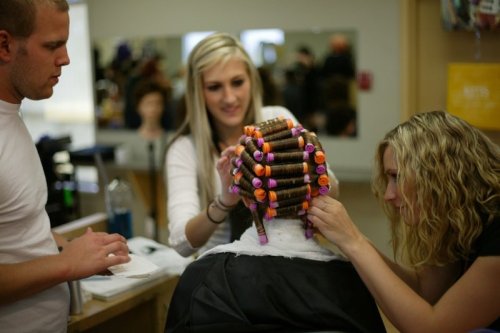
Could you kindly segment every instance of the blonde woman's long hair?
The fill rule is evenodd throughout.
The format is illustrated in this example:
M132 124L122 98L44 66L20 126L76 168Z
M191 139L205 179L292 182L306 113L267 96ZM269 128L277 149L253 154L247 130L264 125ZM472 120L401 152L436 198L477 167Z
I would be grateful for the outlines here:
M380 201L391 222L393 250L396 256L407 260L409 264L415 267L426 264L435 265L442 265L464 259L470 254L473 244L483 230L485 223L490 223L494 216L498 216L500 208L500 149L487 136L461 119L443 111L435 111L417 114L388 133L378 146L375 161L374 176L372 187L374 194ZM388 146L392 148L398 168L398 187L407 212L402 215L398 209L384 201L387 179L384 173L383 156ZM415 193L405 193L409 187ZM405 218L416 222L406 223Z
M251 95L250 104L242 125L242 135L243 133L243 126L262 121L261 109L262 105L262 91L260 78L257 71L248 54L238 40L230 34L224 33L215 33L205 38L196 45L189 56L186 80L186 92L185 96L186 106L186 115L184 119L166 149L180 136L189 134L193 137L198 164L198 181L201 207L205 207L215 196L214 168L215 158L219 151L214 140L217 136L211 124L209 113L207 109L203 93L203 72L217 65L226 63L230 60L237 58L244 62L250 79L251 89Z

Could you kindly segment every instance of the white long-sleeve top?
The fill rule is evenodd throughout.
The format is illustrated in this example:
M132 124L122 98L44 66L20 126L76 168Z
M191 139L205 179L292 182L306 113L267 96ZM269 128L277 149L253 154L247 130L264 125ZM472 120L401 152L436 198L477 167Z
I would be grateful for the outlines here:
M197 167L198 163L195 150L193 139L191 135L179 137L171 146L166 155L166 167L167 191L168 199L167 204L169 235L169 245L183 256L188 256L197 252L200 254L220 244L227 244L230 240L230 226L228 221L219 225L205 245L199 248L194 248L187 239L185 231L188 221L200 213L206 207L201 207L199 191L197 179ZM272 119L281 116L292 119L296 125L297 119L285 108L278 106L270 106L262 108L263 118L265 120ZM221 194L222 186L214 162L213 171L213 176L215 180L216 191L215 195Z

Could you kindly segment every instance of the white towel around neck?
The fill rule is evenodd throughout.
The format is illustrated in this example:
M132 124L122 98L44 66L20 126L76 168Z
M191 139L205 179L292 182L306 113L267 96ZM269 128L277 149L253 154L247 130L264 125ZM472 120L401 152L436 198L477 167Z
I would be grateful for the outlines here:
M314 238L307 239L305 236L305 231L300 220L296 219L281 219L277 218L269 221L264 221L264 225L269 243L262 245L259 243L257 231L254 224L242 234L241 239L228 244L219 245L203 253L200 258L210 254L221 253L234 253L238 255L265 256L281 256L289 258L301 258L319 261L346 260L345 257L338 253L334 253L318 244Z

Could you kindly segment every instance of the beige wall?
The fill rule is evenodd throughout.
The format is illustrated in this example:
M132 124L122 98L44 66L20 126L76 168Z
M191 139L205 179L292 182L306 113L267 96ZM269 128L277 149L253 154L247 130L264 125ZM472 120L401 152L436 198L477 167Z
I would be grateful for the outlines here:
M402 56L410 59L406 66L402 80L411 91L407 91L408 99L408 104L405 109L408 114L439 109L446 109L447 87L447 67L450 62L500 62L500 32L481 32L479 41L473 32L460 31L447 31L442 28L440 14L440 0L408 0L403 8L402 17L409 18L403 22L406 33L404 38L411 40L409 44L403 45ZM500 144L500 133L491 131L487 134Z

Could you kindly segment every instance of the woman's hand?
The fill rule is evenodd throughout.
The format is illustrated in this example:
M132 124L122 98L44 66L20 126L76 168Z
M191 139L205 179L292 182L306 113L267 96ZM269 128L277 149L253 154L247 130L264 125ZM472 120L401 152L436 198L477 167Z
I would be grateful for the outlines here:
M357 244L358 241L365 239L363 235L352 221L345 208L340 202L328 196L319 196L312 199L311 206L308 211L308 218L313 224L322 234L325 237L336 245L348 256L348 247Z
M60 254L62 259L68 263L69 271L69 275L71 280L84 278L96 274L103 272L109 267L114 265L126 263L130 260L128 248L125 238L118 234L110 234L102 232L93 232L91 228L88 228L85 234L67 243Z
M229 191L233 179L231 171L234 167L231 162L231 158L236 157L235 150L236 146L230 146L223 150L219 159L217 162L216 167L221 181L222 187L222 191L220 199L224 205L228 206L232 206L237 204L240 199L240 196Z

